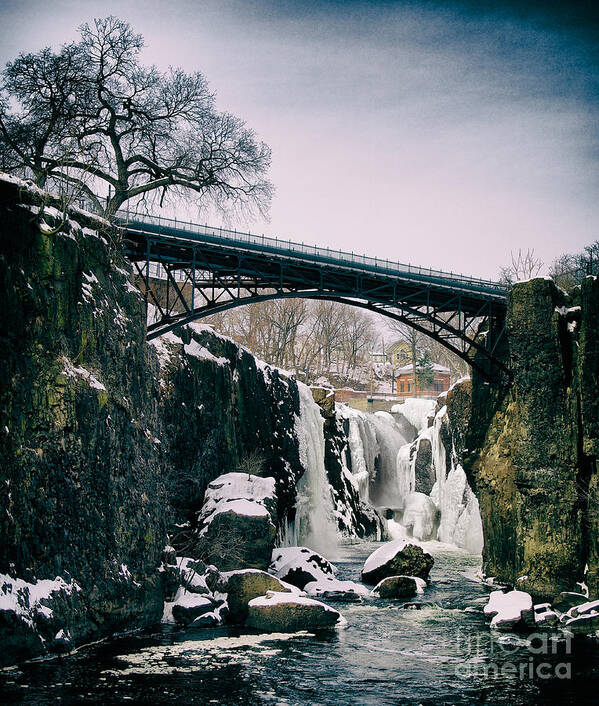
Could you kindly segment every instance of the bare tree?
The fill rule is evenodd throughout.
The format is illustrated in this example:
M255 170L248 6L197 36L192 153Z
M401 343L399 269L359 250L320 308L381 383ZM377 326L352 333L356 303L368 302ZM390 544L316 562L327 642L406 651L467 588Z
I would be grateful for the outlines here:
M599 241L595 241L584 248L583 251L577 254L564 254L555 259L550 268L550 274L558 286L567 291L580 284L585 277L589 275L597 275L599 272Z
M159 198L160 205L167 197L192 193L200 205L265 210L269 204L273 188L265 176L270 163L270 151L236 116L216 111L213 96L203 75L170 68L167 73L138 63L144 39L125 22L113 16L80 26L81 42L63 46L57 54L46 48L37 54L22 55L5 68L0 103L0 158L5 169L29 172L39 185L58 182L80 188L106 216L113 214L127 201ZM91 174L95 179L91 186L80 175ZM10 110L10 104L17 104L16 112Z
M512 284L517 281L522 280L529 279L538 275L544 265L543 261L536 257L533 249L528 248L525 252L520 248L517 253L510 252L511 260L509 265L500 269L500 280L505 283Z

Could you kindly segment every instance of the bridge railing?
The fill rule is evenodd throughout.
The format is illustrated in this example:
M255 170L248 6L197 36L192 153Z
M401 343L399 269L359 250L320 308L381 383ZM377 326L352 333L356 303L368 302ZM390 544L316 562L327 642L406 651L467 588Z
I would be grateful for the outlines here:
M116 215L116 219L126 224L132 222L182 232L192 240L199 236L220 242L226 245L250 245L257 249L266 249L293 256L303 255L313 259L323 259L361 266L388 272L392 274L415 275L453 281L457 284L463 284L493 290L498 294L505 294L507 286L501 283L465 275L401 263L390 260L335 249L325 248L287 240L205 225L157 216L137 214L119 210Z

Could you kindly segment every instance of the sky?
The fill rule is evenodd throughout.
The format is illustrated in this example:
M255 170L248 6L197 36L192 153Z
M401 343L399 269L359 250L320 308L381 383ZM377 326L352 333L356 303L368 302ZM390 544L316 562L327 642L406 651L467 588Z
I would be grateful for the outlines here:
M111 0L0 0L0 64L19 54L76 39L78 24L112 13L129 21L147 40L142 60L164 69L171 65L204 73L217 95L217 107L240 116L274 151L270 176L276 189L268 221L231 221L229 225L269 235L493 279L518 248L531 248L547 264L563 252L576 252L599 236L599 21L591 3L449 1L408 2L244 0L129 0L125 3ZM181 217L196 217L182 208Z

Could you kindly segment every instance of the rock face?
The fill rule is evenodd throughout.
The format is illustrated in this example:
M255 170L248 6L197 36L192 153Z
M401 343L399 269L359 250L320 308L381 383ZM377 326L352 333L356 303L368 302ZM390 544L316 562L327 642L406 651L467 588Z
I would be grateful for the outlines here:
M396 576L411 576L426 579L434 563L433 556L423 551L421 547L409 543L403 538L384 544L369 556L362 571L362 580L369 584L377 584L385 578Z
M503 582L513 584L521 577L527 577L519 584L535 595L550 597L562 591L576 590L576 582L587 580L591 595L597 595L599 588L597 491L599 484L597 471L598 431L597 415L599 340L599 285L596 279L588 277L572 300L545 278L514 285L508 301L506 356L513 373L513 384L510 388L487 385L477 374L473 379L471 409L464 415L469 419L461 448L467 448L464 463L471 484L479 500L485 536L484 571ZM589 568L588 577L584 575L585 563Z
M78 582L77 607L64 602L52 612L56 622L60 613L74 643L126 626L145 625L158 621L162 608L161 583L156 571L166 539L166 502L163 459L159 450L160 424L155 361L146 344L141 295L130 285L130 267L109 241L104 222L75 215L63 223L62 214L47 204L41 214L41 194L18 183L0 179L0 430L0 567L0 571L31 582L61 577ZM11 637L0 627L0 664L12 662L15 656L7 647ZM51 646L56 625L40 619L33 625ZM28 657L46 649L32 644ZM58 231L47 236L54 225Z
M124 629L153 624L161 618L163 594L173 598L178 572L162 554L169 533L170 553L198 560L197 536L207 526L205 546L234 530L254 546L241 564L266 567L274 541L294 519L297 483L304 472L297 426L301 403L296 380L254 358L249 351L204 325L192 324L146 344L144 302L109 224L75 210L65 219L52 198L16 179L0 177L0 436L0 562L0 665ZM321 400L327 422L326 470L334 486L338 523L348 534L381 537L385 528L376 512L362 502L340 460L346 440L337 435L341 425L331 416L332 402L327 392ZM210 483L233 471L273 481L274 491L257 516L238 511L235 502L208 522L198 512ZM54 579L80 587L68 596L57 590L33 606L6 598L20 581L33 588ZM204 587L191 581L187 591L200 594ZM203 553L205 559L217 561L221 553ZM220 563L222 568L238 568L233 564ZM158 571L163 558L168 569Z
M270 592L265 596L256 598L249 602L248 614L246 625L262 631L275 632L295 632L301 630L312 630L332 628L342 621L341 613L318 601L283 593Z
M412 452L416 455L415 462L415 491L426 495L430 494L436 479L432 456L432 447L430 439L424 437L414 443Z
M296 418L299 413L299 395L295 380L258 361L245 349L230 339L214 333L211 327L200 324L191 324L173 333L169 333L152 342L160 363L160 412L164 420L163 443L170 466L169 500L175 509L180 524L187 521L191 531L195 527L197 513L209 484L221 475L235 471L272 478L275 482L277 527L293 517L296 483L304 472L300 459L298 439L295 432ZM181 553L189 553L187 532L183 531L173 542Z
M351 457L349 446L348 430L343 420L337 413L334 403L334 398L320 394L320 388L312 389L315 400L323 410L325 447L325 466L332 491L335 509L335 517L339 530L343 535L380 540L386 538L386 531L384 521L375 509L360 498L359 482L350 471Z

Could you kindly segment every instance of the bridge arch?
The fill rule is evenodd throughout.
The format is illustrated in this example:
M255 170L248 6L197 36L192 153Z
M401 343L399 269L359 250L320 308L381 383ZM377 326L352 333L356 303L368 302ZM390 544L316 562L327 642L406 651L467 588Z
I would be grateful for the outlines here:
M485 344L477 340L478 330L473 333L473 337L466 345L461 331L444 319L427 319L435 328L428 328L411 318L414 314L420 314L409 307L402 309L392 309L377 300L359 300L352 296L326 291L298 291L296 292L281 292L244 296L223 302L197 308L173 317L168 315L163 316L157 321L148 325L148 340L154 339L183 325L242 306L274 300L300 298L314 300L323 300L348 305L376 313L409 326L436 341L476 369L485 377L494 377L498 373L510 374L502 359L497 359L493 361ZM492 372L489 365L482 365L472 356L476 350L481 352L486 359L498 368Z

